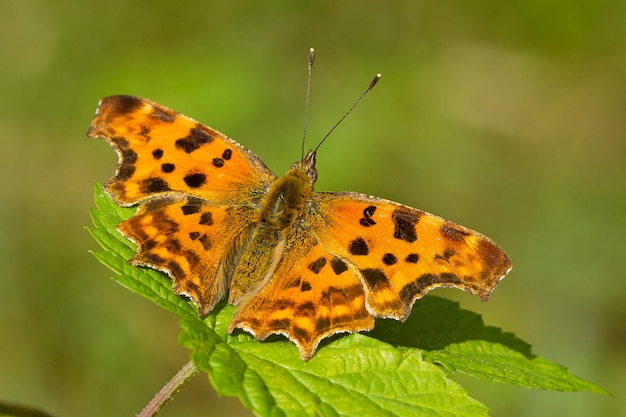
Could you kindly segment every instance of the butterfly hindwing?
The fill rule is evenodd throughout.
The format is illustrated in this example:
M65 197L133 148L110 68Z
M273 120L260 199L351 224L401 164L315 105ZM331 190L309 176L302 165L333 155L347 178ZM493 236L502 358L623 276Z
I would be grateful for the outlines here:
M197 306L201 316L208 314L223 297L228 289L229 282L227 272L230 267L231 253L237 246L240 238L245 235L253 219L253 211L243 207L216 205L194 197L169 196L152 200L142 205L135 215L118 225L118 230L137 245L139 251L131 260L134 265L148 266L165 272L172 278L174 293L187 295Z
M353 332L372 329L374 325L374 319L367 309L362 285L355 271L339 258L330 253L314 236L306 222L299 222L288 233L280 260L273 274L257 293L251 294L241 302L232 320L229 331L240 328L250 332L258 339L262 340L271 334L284 334L298 346L302 359L307 360L313 355L320 341L324 338L340 332Z

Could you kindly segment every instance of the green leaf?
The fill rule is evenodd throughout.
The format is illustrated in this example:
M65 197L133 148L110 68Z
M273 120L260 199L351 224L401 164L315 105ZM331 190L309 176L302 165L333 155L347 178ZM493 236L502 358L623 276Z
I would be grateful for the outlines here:
M96 209L91 211L94 227L89 231L104 250L94 253L95 257L115 272L117 282L183 318L180 343L192 350L192 360L199 369L207 373L216 391L223 395L239 397L243 404L260 416L337 416L360 415L395 416L487 416L487 407L468 396L465 390L449 378L448 371L462 372L489 381L511 383L533 388L567 391L585 390L606 394L605 390L571 374L563 367L532 354L530 345L511 334L494 327L485 326L480 316L460 308L458 304L438 297L426 296L415 303L411 316L405 323L389 320L377 320L376 329L368 334L337 335L323 341L316 355L309 362L303 362L295 345L278 335L260 343L242 330L228 336L227 329L236 308L223 302L204 320L200 319L192 303L173 293L171 280L165 275L150 269L130 266L126 261L136 253L134 245L118 233L114 226L135 212L134 208L119 208L96 184L95 191Z
M564 367L532 354L530 345L510 333L506 333L498 328L484 325L482 319L478 314L460 309L458 303L436 297L427 296L415 304L410 317L405 323L389 321L383 325L378 324L370 335L398 346L423 349L425 359L441 365L452 371L462 372L487 381L509 383L531 388L561 391L589 391L604 394L610 394L600 387L571 374Z
M531 388L561 391L580 391L584 390L609 395L607 391L594 384L569 373L565 367L540 357L529 358L504 345L496 343L487 343L477 340L459 344L453 344L442 350L429 352L427 358L449 369L466 373L488 381L509 383Z
M237 395L245 405L260 416L340 416L363 415L390 416L487 416L487 408L469 396L463 388L449 378L441 368L424 360L419 350L403 351L383 342L358 334L336 338L325 346L308 362L302 361L296 348L290 343L277 338L273 342L260 343L244 333L231 337L226 335L227 326L235 307L222 305L217 315L215 328L211 329L198 318L187 318L183 320L184 331L180 341L194 351L192 358L198 367L209 374L216 389L222 395Z

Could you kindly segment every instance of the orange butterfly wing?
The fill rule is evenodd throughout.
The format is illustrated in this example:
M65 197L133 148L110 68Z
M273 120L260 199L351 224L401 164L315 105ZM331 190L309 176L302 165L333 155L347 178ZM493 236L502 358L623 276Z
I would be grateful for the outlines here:
M405 321L414 302L434 287L456 287L476 294L485 302L497 283L511 268L510 259L498 245L483 235L428 213L386 200L356 193L314 193L306 203L300 219L293 225L280 261L273 276L259 292L242 303L234 316L230 329L243 328L261 340L273 333L284 334L298 345L303 359L307 360L313 355L320 340L335 333L368 330L374 326L373 317L389 317Z
M253 204L258 202L276 177L257 156L221 133L203 125L190 118L158 104L142 98L121 95L102 98L87 135L88 137L103 138L114 146L120 158L116 176L105 183L105 188L117 204L129 206L146 199L162 195L182 194L216 202L232 204L244 204L243 196Z
M89 137L103 138L114 146L120 158L115 177L106 182L105 189L117 204L128 206L142 202L136 215L118 225L118 229L138 246L138 251L131 261L134 265L148 266L165 272L172 277L175 293L189 296L198 307L201 315L207 315L228 289L228 261L232 258L238 242L254 222L261 200L276 177L255 155L224 135L185 116L148 100L130 96L112 96L102 99L88 133Z
M130 261L133 265L148 266L166 273L173 279L173 289L176 294L188 296L197 306L200 316L206 316L225 295L230 286L229 269L229 260L234 256L233 252L242 236L245 236L254 219L254 212L244 207L236 206L216 205L198 198L183 196L169 196L150 201L142 205L134 216L119 224L117 228L126 237L135 243L138 248L136 255Z
M320 341L324 338L339 332L351 332L373 329L374 319L368 310L361 281L356 271L340 258L331 253L313 232L309 216L304 216L289 230L280 260L270 280L254 294L250 294L240 302L229 327L229 333L238 327L252 333L258 340L263 340L271 334L281 334L287 337L299 347L303 361L312 357Z
M370 310L378 317L391 317L403 320L407 317L414 301L432 288L441 287L454 287L468 291L486 301L498 282L511 268L511 262L507 255L494 241L479 233L431 214L387 200L356 193L316 193L315 198L324 225L315 229L321 241L327 242L330 251L351 263L361 272Z

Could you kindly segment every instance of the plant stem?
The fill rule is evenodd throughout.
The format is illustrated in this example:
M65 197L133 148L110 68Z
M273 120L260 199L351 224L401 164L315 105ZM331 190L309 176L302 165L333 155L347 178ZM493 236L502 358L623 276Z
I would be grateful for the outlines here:
M172 379L166 383L163 387L137 416L138 417L151 417L156 415L164 404L173 398L174 394L192 377L199 371L193 362L191 361L184 365Z

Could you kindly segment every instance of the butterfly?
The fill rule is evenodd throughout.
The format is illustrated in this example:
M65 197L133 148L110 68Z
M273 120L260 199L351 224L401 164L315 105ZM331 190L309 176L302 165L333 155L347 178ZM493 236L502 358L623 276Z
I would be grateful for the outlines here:
M353 192L313 192L316 179L316 151L310 151L279 178L253 153L221 133L170 109L146 99L117 94L101 100L87 135L108 141L120 155L116 175L105 183L105 190L119 206L139 206L136 214L118 225L118 230L138 246L130 264L161 270L172 278L174 293L186 296L197 306L200 316L207 316L225 296L236 308L228 333L240 328L262 341L272 334L284 335L298 347L302 360L309 360L315 353L321 340L337 333L372 330L375 318L406 320L415 301L435 287L453 287L468 291L486 301L499 280L511 269L511 260L496 243L481 234L431 214L392 201Z

